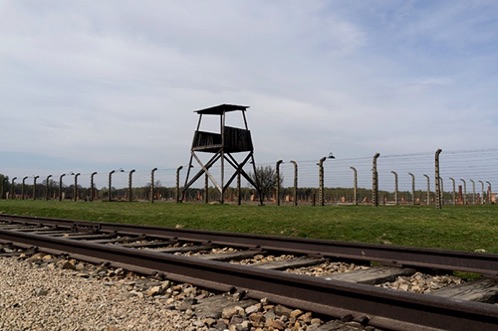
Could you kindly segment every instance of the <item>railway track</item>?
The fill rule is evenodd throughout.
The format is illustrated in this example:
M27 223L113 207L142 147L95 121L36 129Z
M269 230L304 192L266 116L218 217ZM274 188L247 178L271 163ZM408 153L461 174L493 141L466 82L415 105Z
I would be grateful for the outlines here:
M0 243L7 243L26 248L33 247L52 254L68 254L74 258L93 263L106 263L142 274L155 274L174 281L187 283L219 291L238 291L253 299L266 298L273 302L318 313L345 321L355 321L362 325L388 330L493 330L498 328L498 307L495 303L498 290L498 255L482 253L470 253L450 251L291 238L275 237L131 225L0 215ZM455 270L480 275L475 280L435 289L425 294L390 289L386 284L415 275L437 276L443 274L451 275ZM322 274L315 270L330 270Z

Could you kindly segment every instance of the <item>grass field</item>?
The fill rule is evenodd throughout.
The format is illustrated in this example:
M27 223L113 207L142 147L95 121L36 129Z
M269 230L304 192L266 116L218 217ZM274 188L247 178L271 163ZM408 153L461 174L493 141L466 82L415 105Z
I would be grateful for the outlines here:
M481 249L498 254L498 205L476 206L445 206L439 211L435 207L419 206L329 206L322 207L302 206L296 207L292 206L218 205L210 205L186 203L180 204L158 202L154 203L138 202L131 203L119 202L73 202L18 200L0 200L0 213L22 215L41 216L107 222L124 222L129 223L223 231L315 238L420 247L427 247L469 251Z

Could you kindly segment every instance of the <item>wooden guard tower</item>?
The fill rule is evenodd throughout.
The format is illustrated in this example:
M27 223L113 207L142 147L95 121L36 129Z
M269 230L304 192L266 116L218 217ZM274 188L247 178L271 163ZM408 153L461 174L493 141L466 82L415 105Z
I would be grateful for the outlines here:
M183 201L185 191L199 179L202 175L206 175L206 186L207 188L208 178L221 194L220 202L224 203L224 193L236 177L240 187L240 176L243 176L255 189L259 191L258 186L248 174L243 169L248 161L252 164L254 173L256 174L256 167L253 155L254 151L250 132L248 128L245 111L250 107L230 104L222 104L217 106L194 111L199 115L199 119L196 131L194 133L190 159L182 195ZM220 132L213 132L201 131L200 129L203 116L220 116ZM225 125L227 113L231 113L239 110L242 114L244 124L244 128L238 128ZM216 179L212 174L210 170L219 160L221 164L221 183L218 183ZM229 179L225 183L225 167L227 164L235 170ZM201 168L195 175L190 178L192 166L194 158ZM214 154L204 164L198 154L200 152ZM235 158L236 153L243 153L240 161Z

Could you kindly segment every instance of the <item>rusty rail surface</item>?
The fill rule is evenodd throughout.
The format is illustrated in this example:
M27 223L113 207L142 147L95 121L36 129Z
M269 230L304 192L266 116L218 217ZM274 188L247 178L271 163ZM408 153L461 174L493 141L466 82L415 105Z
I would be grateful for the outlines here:
M231 288L247 291L248 296L258 299L266 297L275 302L343 319L351 319L380 328L394 330L488 330L495 329L498 324L498 309L495 305L450 299L429 295L395 291L362 284L355 284L282 272L195 258L75 240L63 237L46 236L20 231L0 229L0 242L18 243L27 247L35 246L42 250L64 253L92 262L106 262L142 273L158 272L173 280L225 291ZM26 224L42 224L65 228L78 228L98 230L102 232L114 232L204 242L231 244L237 243L242 247L256 247L286 251L294 251L303 254L319 254L323 256L342 257L365 260L400 261L391 257L399 253L408 265L434 265L446 255L451 257L451 263L475 271L480 269L493 274L497 271L481 266L484 262L475 263L477 269L472 269L471 254L462 254L464 262L457 262L460 253L440 251L408 249L408 254L400 247L341 243L318 240L278 238L262 236L245 236L241 234L213 233L202 231L172 229L104 223L80 222L42 218L25 218L0 215L0 220ZM496 264L498 256L485 253L487 259ZM415 262L409 260L413 255L419 260ZM424 262L423 256L426 252L426 258L432 262ZM448 269L450 264L444 263Z
M250 248L259 248L271 251L277 251L356 260L361 261L372 261L406 267L429 268L433 269L479 273L491 278L498 278L498 254L478 253L434 249L414 248L389 245L382 245L325 240L269 236L222 232L216 232L188 229L177 229L153 226L68 220L49 218L6 215L0 215L0 220L37 224L67 228L84 228L97 230L110 233L117 232L122 234L135 235L145 234L159 238L171 239L227 245Z

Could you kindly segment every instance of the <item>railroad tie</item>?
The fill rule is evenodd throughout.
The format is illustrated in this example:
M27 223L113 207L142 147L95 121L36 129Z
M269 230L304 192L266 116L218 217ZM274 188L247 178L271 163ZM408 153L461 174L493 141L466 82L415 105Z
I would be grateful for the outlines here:
M414 274L416 270L408 268L382 267L373 267L368 269L361 269L353 271L330 275L322 277L328 280L336 280L357 283L373 285L390 281L394 281L398 276L408 276Z
M429 294L442 297L455 299L467 301L472 301L488 303L493 303L496 298L498 294L498 281L490 279L481 279L479 280L473 281L457 285L451 286L446 287L430 293Z
M299 257L291 259L258 264L254 264L254 266L260 268L268 270L282 270L290 268L297 268L310 266L319 264L327 260L326 259L320 258Z
M247 251L242 251L231 253L209 254L194 256L198 258L206 260L227 261L232 260L238 260L246 258L250 258L256 255L264 253L260 250L245 250Z

